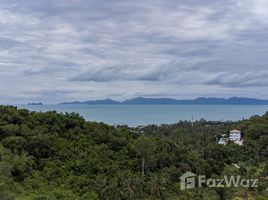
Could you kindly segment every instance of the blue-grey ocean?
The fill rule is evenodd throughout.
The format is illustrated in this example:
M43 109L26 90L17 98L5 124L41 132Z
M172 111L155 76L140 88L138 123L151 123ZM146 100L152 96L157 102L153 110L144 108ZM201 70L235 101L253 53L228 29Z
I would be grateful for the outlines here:
M59 112L77 112L87 120L92 121L103 122L112 125L126 125L133 126L153 124L168 124L175 123L181 120L198 120L202 118L209 120L214 120L225 121L230 120L235 121L249 118L254 115L263 115L268 109L268 105L19 105L18 108L26 108L32 111L46 111L55 110Z

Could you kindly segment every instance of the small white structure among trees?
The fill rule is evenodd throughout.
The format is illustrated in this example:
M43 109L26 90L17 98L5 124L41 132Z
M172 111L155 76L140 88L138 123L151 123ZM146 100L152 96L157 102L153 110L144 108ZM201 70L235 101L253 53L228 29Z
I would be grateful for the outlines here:
M226 138L220 138L220 141L219 139L218 144L227 145L228 139Z
M243 145L243 141L241 137L241 131L234 129L236 130L231 130L228 138L225 137L225 135L221 135L223 136L219 139L218 144L225 145L229 142L228 141L234 142L235 143L239 145Z
M240 141L241 139L241 131L235 129L235 130L230 131L229 140L232 141Z

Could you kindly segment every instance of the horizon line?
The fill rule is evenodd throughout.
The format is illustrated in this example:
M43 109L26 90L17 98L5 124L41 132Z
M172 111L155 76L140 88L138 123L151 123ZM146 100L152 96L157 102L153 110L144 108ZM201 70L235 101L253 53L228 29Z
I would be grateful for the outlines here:
M236 96L226 97L207 97L201 96L193 98L178 99L170 97L152 97L136 96L138 97L129 98L122 100L115 100L111 98L96 99L82 100L67 101L52 103L48 104L41 101L33 101L23 104L37 104L50 105L69 104L92 102L103 101L112 101L115 103L121 104L127 101L138 99L155 100L164 100L183 101L192 101L201 99L208 100L212 99L219 100L227 100L236 99L240 100L242 99L247 100L264 101L268 101L268 99L263 99L248 97L240 97ZM18 104L12 104L15 105L20 105Z

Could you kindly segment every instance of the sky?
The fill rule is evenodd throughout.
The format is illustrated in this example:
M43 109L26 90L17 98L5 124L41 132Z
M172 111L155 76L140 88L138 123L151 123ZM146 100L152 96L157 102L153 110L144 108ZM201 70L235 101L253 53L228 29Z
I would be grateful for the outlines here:
M0 0L0 103L9 104L35 102L54 103L66 101L78 101L110 98L120 100L141 96L159 98L191 99L198 97L230 97L235 96L268 99L268 0L227 0L221 1L207 0L35 0Z

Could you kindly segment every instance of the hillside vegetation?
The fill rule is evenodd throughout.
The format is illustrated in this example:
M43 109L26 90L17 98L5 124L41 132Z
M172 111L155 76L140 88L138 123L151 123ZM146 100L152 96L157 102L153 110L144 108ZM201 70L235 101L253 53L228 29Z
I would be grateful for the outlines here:
M186 121L182 121L172 125L164 125L158 126L152 125L141 128L129 128L125 126L114 127L102 123L88 122L76 113L58 113L53 111L44 113L34 112L7 106L0 106L0 200L82 200L109 199L113 200L122 199L126 200L135 199L201 199L255 199L268 199L267 191L268 163L268 112L263 116L255 116L250 119L235 123L231 122L210 122L203 120L197 121L192 124ZM224 175L240 175L246 178L258 178L258 188L210 188L204 187L180 191L180 176L188 171L209 177L220 177ZM241 146L231 143L225 146L216 144L217 138L223 133L227 134L232 128L241 129L245 145ZM238 164L239 168L235 167L233 163Z

